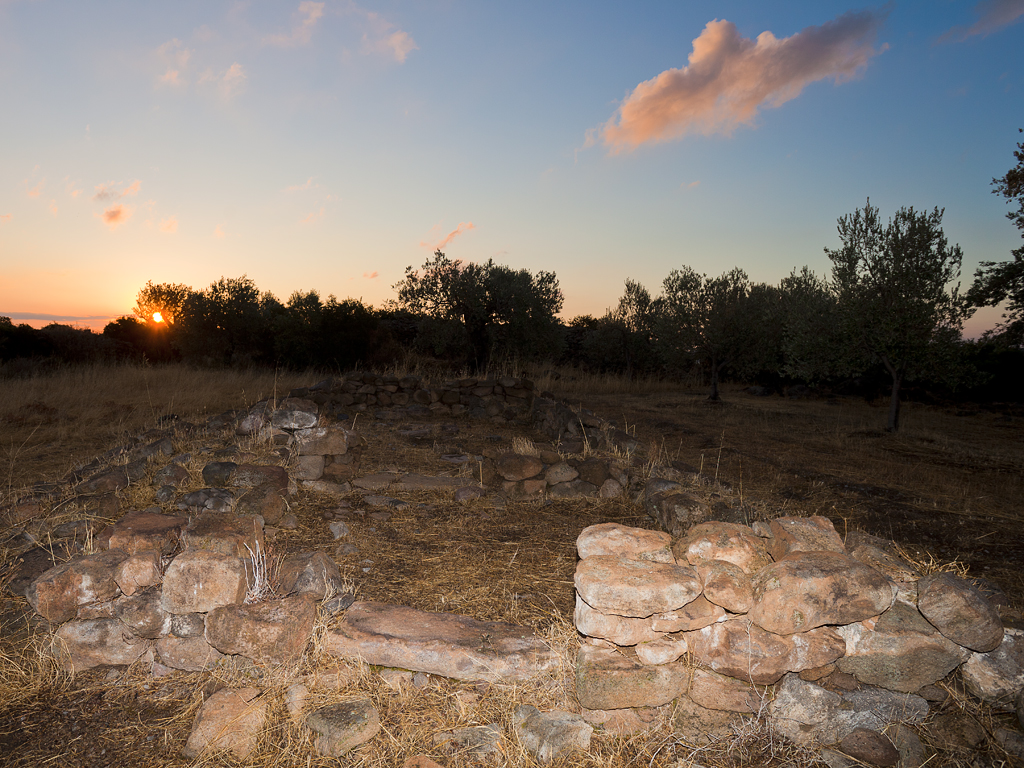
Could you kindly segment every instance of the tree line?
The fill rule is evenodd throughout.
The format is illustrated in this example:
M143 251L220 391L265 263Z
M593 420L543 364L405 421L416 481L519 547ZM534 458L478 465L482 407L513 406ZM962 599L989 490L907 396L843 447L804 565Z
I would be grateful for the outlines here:
M149 282L139 291L133 315L116 319L100 335L53 324L38 331L0 317L0 360L46 356L69 361L128 358L210 365L263 365L344 370L360 365L385 366L413 357L483 371L498 361L521 364L538 360L624 376L702 376L714 401L723 376L776 388L795 383L833 387L885 388L890 400L888 428L898 430L901 394L908 384L989 399L1019 399L1024 363L1024 247L1011 251L1012 261L982 262L968 291L960 293L961 248L948 242L942 229L943 211L901 208L887 221L868 199L864 207L837 220L840 247L824 250L832 264L830 274L820 277L804 266L775 284L752 282L741 268L710 277L684 265L668 273L656 294L628 279L617 305L599 317L585 315L560 321L563 297L556 275L494 264L460 262L438 251L419 269L408 267L393 299L377 309L350 298L323 297L315 290L294 292L284 303L246 277L220 279L201 291L179 284ZM1024 144L1017 144L1017 166L993 181L994 191L1019 207L1006 215L1024 235ZM978 342L962 340L963 323L977 307L1006 303L1002 322Z

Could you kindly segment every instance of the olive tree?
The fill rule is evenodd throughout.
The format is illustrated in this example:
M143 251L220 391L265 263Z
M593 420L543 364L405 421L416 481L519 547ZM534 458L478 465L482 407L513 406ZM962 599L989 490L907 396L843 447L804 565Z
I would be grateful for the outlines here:
M868 200L864 208L837 220L841 248L824 250L833 265L829 287L835 297L839 337L847 347L846 351L879 361L892 378L887 428L894 433L899 428L900 389L908 373L925 368L941 348L957 341L968 310L958 291L962 252L958 245L950 246L941 227L943 211L917 212L911 207L902 208L884 225L877 210Z

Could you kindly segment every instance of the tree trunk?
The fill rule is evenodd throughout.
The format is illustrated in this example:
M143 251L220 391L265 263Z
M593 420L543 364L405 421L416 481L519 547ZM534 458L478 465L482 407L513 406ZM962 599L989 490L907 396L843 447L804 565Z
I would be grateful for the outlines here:
M891 394L888 418L887 430L894 433L898 431L899 427L900 399L899 392L901 384L901 377L894 372L892 375L892 383Z

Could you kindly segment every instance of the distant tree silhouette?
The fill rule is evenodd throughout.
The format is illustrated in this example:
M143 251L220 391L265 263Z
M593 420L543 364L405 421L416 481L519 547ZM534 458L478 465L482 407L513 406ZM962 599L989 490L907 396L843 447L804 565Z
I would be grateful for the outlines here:
M1024 347L1024 246L1011 250L1012 260L1003 262L983 261L975 274L975 280L967 295L968 301L974 306L995 306L1006 300L1007 305L1002 322L991 336L1006 344ZM1024 238L1024 143L1018 143L1014 155L1018 163L1002 177L993 179L994 192L1017 204L1017 209L1009 211L1006 215L1021 232Z

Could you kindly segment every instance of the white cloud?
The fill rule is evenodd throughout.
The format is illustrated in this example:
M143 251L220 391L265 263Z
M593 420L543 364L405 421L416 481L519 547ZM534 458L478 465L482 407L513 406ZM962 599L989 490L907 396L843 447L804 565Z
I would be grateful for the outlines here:
M306 0L299 5L297 14L298 18L291 31L285 34L272 35L265 38L266 43L286 47L306 44L310 42L315 27L324 14L325 3Z

